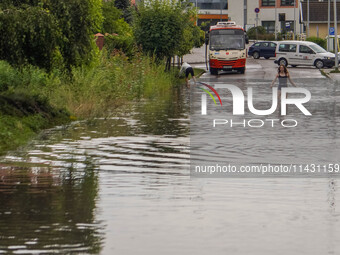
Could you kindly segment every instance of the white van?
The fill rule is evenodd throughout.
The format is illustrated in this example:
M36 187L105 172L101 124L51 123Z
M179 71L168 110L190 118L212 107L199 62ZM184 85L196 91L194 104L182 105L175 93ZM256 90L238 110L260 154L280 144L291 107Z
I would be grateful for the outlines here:
M333 67L335 64L335 55L332 53L327 51L318 45L312 42L304 41L279 41L277 45L275 53L276 55L276 59L277 60L273 61L279 65L286 65L284 66L290 65L293 67L300 65L304 65L315 66L319 69L325 67Z

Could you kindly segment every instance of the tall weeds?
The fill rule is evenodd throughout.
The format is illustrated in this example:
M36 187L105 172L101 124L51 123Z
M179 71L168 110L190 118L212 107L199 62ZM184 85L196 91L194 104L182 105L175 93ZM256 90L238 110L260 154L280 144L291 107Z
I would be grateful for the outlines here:
M74 116L81 118L88 118L101 116L110 114L110 112L127 101L136 100L143 98L152 98L168 94L175 81L174 74L164 72L165 66L156 62L153 58L138 53L131 62L123 53L116 52L108 58L106 53L103 53L101 59L93 65L73 68L71 75L57 70L47 73L37 68L31 67L27 67L19 72L9 66L4 61L0 62L0 70L5 70L0 76L0 82L3 81L3 89L8 93L26 93L47 99L52 106L59 109L66 109Z

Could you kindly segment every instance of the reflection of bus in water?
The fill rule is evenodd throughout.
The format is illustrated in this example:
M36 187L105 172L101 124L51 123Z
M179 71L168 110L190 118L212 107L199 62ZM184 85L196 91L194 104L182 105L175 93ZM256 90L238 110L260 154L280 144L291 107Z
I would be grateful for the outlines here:
M229 22L218 22L217 25L210 27L209 36L209 65L211 74L218 74L218 70L224 70L229 71L234 70L238 71L243 74L245 72L246 58L245 33L242 27L235 24L235 22Z

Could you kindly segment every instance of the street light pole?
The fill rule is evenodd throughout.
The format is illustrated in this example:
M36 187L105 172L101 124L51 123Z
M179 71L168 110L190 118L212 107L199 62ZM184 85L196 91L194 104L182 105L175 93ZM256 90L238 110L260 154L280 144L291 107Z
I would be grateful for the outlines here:
M330 17L331 11L330 7L331 3L331 0L328 0L328 32L327 47L327 51L331 50L330 49Z
M337 25L337 13L336 0L334 0L334 20L335 36L334 34L335 38L335 71L338 71L339 64L338 61L338 42Z
M296 10L295 11L296 7L295 9L296 5L296 0L294 0L294 39L295 41L295 36L296 32L295 28L296 20L296 12L295 14Z
M222 0L220 0L220 21L222 21Z
M309 0L307 0L307 39L309 36L309 29L310 15L309 4Z
M275 32L274 30L275 36L275 41L277 41L277 32L276 28L277 24L276 19L277 21L277 9L276 0L275 1L275 20L274 18L275 24L274 23L275 28Z

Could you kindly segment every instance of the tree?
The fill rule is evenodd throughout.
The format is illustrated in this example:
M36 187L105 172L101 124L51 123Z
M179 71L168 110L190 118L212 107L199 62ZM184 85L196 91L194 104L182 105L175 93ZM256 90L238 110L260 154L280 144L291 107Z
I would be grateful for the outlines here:
M189 3L185 1L165 0L151 0L146 3L141 3L138 7L135 17L134 31L137 43L142 46L143 51L149 54L154 54L160 60L166 58L169 64L169 59L176 55L184 55L197 44L197 33L200 29L193 24L196 16L195 8Z
M102 20L101 0L60 0L56 1L40 0L17 0L13 1L5 0L0 4L0 59L5 60L13 65L20 66L26 64L30 64L50 70L55 62L61 63L70 70L72 66L78 66L92 60L95 48L93 34L101 30Z
M127 34L132 36L132 29L130 25L122 18L122 11L115 6L114 2L110 1L108 2L104 2L103 5L102 9L103 15L103 27L102 32L105 33L116 33L120 35L125 35Z
M132 21L131 6L131 1L129 0L115 0L113 1L112 1L116 7L122 11L122 16L126 22L130 23Z

